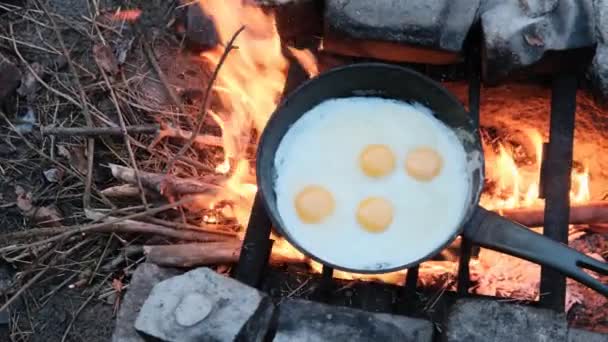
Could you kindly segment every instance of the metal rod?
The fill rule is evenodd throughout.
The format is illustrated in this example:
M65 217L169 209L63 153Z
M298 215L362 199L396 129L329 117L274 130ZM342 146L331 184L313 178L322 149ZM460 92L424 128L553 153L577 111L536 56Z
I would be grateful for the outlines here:
M481 54L480 47L481 33L480 35L481 28L478 28L476 31L471 33L467 57L467 70L469 86L468 91L468 95L469 115L478 128L477 133L479 135L479 125L481 89ZM466 295L470 286L470 275L469 264L472 253L473 244L467 238L462 237L458 267L457 288L458 294L462 295Z
M570 209L569 193L570 189L573 151L573 141L576 106L577 78L575 74L557 74L553 81L551 104L550 135L546 154L544 179L543 180L545 198L544 235L557 241L567 244L568 240L569 213ZM566 278L556 271L547 267L541 267L540 304L544 307L560 312L564 312L566 288Z
M234 275L236 279L248 285L255 287L259 286L267 267L269 260L273 242L270 238L271 230L271 221L265 209L261 195L257 192L255 197L248 225L243 243L239 260Z
M470 275L469 262L471 257L472 251L473 246L470 240L463 237L462 236L462 240L460 250L460 255L458 267L457 290L458 294L462 296L468 295L468 291L470 287Z
M544 182L546 178L546 175L545 175L547 167L546 162L548 143L544 142L542 145L542 155L540 168L539 191L539 198L543 199L547 198L545 196L545 186Z
M322 272L322 276L318 294L318 300L325 302L330 298L333 287L333 277L334 269L326 265L323 265Z

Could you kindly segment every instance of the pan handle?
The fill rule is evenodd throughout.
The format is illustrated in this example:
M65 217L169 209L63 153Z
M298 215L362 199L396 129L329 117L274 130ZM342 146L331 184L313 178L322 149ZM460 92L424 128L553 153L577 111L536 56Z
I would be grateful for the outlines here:
M608 285L604 284L583 271L583 267L604 275L608 274L608 264L587 256L563 244L550 239L527 228L511 221L493 212L478 207L463 232L464 236L480 246L506 253L540 264L546 265L608 297Z

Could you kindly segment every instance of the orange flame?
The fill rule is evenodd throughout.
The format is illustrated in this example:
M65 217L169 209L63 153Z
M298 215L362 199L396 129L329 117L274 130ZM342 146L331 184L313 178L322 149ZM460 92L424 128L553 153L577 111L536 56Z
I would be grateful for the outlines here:
M226 184L226 192L218 194L218 198L232 202L235 218L243 225L247 224L250 209L257 189L246 154L248 145L254 138L254 133L261 133L270 115L276 107L282 93L285 82L288 63L281 50L281 42L276 29L274 15L265 13L260 8L235 0L202 0L198 3L214 22L221 45L200 55L213 66L217 66L227 43L235 32L245 25L245 29L236 40L237 49L232 50L223 65L213 88L215 97L220 100L222 105L220 110L209 113L221 129L223 142L224 154L224 161L216 166L216 172L225 174L234 171Z
M532 146L533 159L529 165L517 165L514 151L508 151L504 143L499 142L497 152L484 140L484 153L486 157L486 174L488 179L496 181L495 188L485 191L482 195L480 203L487 209L494 210L509 209L522 207L543 206L545 201L539 197L539 190L540 170L543 153L542 149L543 139L539 131L534 129L528 129L524 134L528 144ZM581 170L573 169L571 177L572 181L572 188L570 192L571 203L582 203L590 200L589 171L586 166Z

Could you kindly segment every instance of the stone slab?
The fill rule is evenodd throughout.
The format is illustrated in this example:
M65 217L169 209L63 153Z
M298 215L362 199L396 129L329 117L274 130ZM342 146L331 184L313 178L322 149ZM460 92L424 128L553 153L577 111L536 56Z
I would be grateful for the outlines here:
M178 276L173 277L157 284L144 304L135 322L136 329L146 335L166 341L186 342L203 341L233 341L237 339L244 341L261 341L266 334L274 308L269 298L262 293L231 278L219 274L208 268L198 268Z
M466 36L475 19L480 2L479 0L413 0L409 1L395 0L380 0L376 1L360 0L326 0L325 17L326 30L358 39L387 41L414 45L450 51L460 51Z
M138 314L142 306L155 285L162 281L178 274L179 271L172 269L162 268L156 265L148 263L144 263L138 266L132 277L129 287L123 300L115 322L116 323L112 339L113 342L144 342L144 340L135 329L134 324Z
M568 331L565 315L554 311L492 300L470 299L461 299L456 302L451 309L448 317L446 327L447 331L444 340L450 342L471 342L482 341L505 342L566 341Z
M351 342L366 341L413 341L428 342L432 341L433 331L433 326L431 322L419 319L387 314L373 313L344 307L334 306L303 300L294 299L283 301L279 306L277 330L273 342L292 342L305 341L309 342L324 341L347 341Z
M549 51L559 51L593 46L596 40L595 35L592 0L493 0L487 0L482 7L481 19L484 35L484 79L492 81L504 77L512 70L531 65L537 62Z

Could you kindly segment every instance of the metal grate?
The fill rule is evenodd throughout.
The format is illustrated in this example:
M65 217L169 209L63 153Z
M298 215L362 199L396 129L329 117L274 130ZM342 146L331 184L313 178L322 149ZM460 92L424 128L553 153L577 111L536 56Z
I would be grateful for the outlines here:
M567 244L568 232L570 177L572 162L573 137L577 83L576 74L563 73L554 76L552 92L550 136L539 182L545 186L540 192L546 197L544 234L553 239ZM271 222L258 193L255 198L239 261L233 276L243 283L259 288L266 272L273 242L270 238L271 230ZM481 58L479 32L472 32L469 41L473 44L467 44L466 67L469 90L468 106L471 118L479 124L479 116L481 81ZM540 302L542 306L563 312L565 301L566 287L565 277L553 270L543 267L541 273ZM458 284L456 296L467 296L470 285L469 263L474 246L469 240L462 238L457 279ZM418 267L409 269L395 311L402 312L413 312L416 306L416 297L418 278ZM333 268L324 265L321 282L315 297L320 301L328 301L333 285Z

